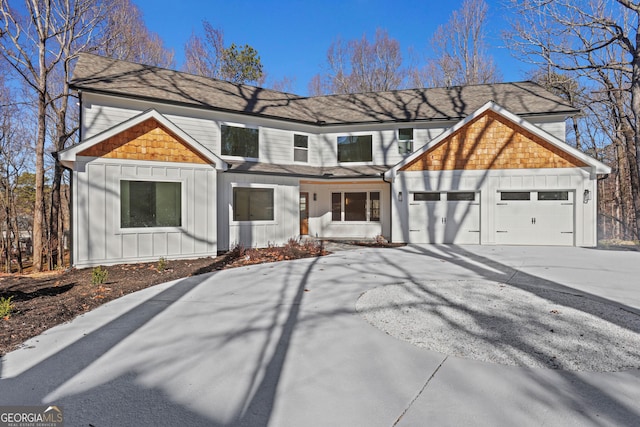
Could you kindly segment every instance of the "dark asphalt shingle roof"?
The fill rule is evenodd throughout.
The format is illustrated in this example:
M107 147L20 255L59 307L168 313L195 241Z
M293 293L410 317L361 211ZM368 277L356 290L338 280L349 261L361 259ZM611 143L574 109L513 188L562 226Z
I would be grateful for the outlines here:
M515 114L527 116L554 113L575 114L577 110L555 95L533 82L505 83L438 88L414 89L358 94L305 97L247 85L242 85L162 68L149 66L83 53L77 62L71 82L76 89L183 104L187 105L314 124L330 125L405 121L452 120L464 118L487 102L493 101Z
M278 164L249 162L226 160L229 167L228 172L267 174L329 179L332 178L347 178L380 177L380 175L388 170L390 166L368 165L339 166L325 167L319 167L296 164L279 165Z

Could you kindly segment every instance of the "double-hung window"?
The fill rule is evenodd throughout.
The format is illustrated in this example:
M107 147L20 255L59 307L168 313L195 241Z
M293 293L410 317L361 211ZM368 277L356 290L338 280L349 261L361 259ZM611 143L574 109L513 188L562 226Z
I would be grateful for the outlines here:
M371 192L343 192L345 193L336 192L332 193L332 221L336 222L343 221L359 221L380 222L380 192L373 191Z
M135 181L121 180L120 186L121 228L181 227L182 206L181 182L173 182Z
M398 144L399 154L404 155L409 154L413 152L413 128L402 128L398 130Z
M355 136L337 136L338 156L338 162L370 162L373 160L372 149L372 135L359 135Z
M308 162L308 136L306 135L294 134L294 162Z
M259 129L255 128L238 127L227 125L221 125L221 155L236 156L248 158L259 158Z

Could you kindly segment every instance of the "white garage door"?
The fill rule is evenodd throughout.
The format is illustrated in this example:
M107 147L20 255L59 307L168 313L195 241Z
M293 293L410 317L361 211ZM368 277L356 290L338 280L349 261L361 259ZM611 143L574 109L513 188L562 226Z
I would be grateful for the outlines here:
M409 219L410 241L414 243L440 243L463 244L480 244L480 211L479 194L475 192L417 192L409 194Z
M574 193L569 191L503 191L499 193L496 208L496 243L501 244L528 245L565 245L570 246L574 244Z

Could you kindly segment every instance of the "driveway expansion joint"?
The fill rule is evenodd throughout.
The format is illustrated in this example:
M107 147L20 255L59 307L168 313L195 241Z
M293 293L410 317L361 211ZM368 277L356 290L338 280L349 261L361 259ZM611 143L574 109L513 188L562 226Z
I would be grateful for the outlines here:
M396 420L391 427L395 427L409 410L424 391L434 377L447 360L449 356L447 354L444 358L429 377L416 395L405 409Z

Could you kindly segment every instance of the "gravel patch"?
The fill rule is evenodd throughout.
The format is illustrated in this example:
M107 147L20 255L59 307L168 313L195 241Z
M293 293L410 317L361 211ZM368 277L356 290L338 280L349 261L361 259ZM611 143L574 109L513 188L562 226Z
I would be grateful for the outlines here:
M612 372L640 368L640 315L625 310L613 304L593 300L585 297L547 289L518 287L493 281L434 281L417 284L407 283L381 286L362 294L356 304L357 311L372 325L395 337L409 342L419 347L454 356L499 364L578 371Z

